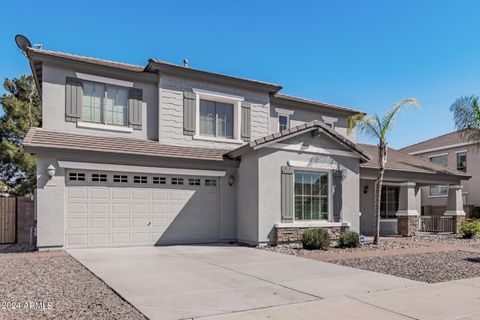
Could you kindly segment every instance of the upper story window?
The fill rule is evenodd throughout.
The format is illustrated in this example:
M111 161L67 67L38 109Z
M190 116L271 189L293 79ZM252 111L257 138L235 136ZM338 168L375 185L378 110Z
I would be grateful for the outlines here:
M465 172L467 172L467 152L465 151L461 151L463 152L457 152L456 154L457 166L457 170Z
M200 135L205 136L233 139L234 131L234 105L232 104L221 102L200 99Z
M280 114L278 115L279 127L279 131L287 130L289 127L289 117L288 115L284 115Z
M443 155L432 156L430 157L430 161L433 163L446 167L448 164L448 154L441 154Z
M125 126L127 125L128 105L128 88L107 84L100 83L89 81L83 81L83 97L82 120L86 122Z

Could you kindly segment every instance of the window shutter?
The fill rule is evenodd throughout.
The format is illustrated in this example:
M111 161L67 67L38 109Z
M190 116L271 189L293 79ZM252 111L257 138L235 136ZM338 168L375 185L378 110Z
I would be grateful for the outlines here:
M66 77L66 87L65 85L66 90L65 94L66 98L65 111L65 121L70 122L76 122L81 119L82 111L82 104L83 92L82 83L81 79L76 78L72 77Z
M183 101L184 99L183 109L184 135L188 135L191 136L195 135L196 131L196 97L195 93L191 92L185 91Z
M135 130L142 130L142 119L143 93L142 89L136 88L129 88L128 106L129 118L129 126Z
M249 102L243 101L241 107L241 137L243 141L250 141L251 137L251 105Z
M338 170L333 173L333 180L332 184L334 188L333 199L333 222L341 222L342 202L342 188L343 174L342 170Z
M293 209L294 193L293 177L294 171L292 167L286 166L282 166L281 169L281 218L282 222L293 222L293 213L294 207Z

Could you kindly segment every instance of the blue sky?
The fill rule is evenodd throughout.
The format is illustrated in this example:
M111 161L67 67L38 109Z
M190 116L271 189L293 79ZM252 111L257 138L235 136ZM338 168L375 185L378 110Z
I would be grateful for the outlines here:
M478 93L480 86L480 50L478 14L480 10L480 1L399 0L395 1L172 1L116 1L114 6L110 2L94 1L73 2L69 1L24 1L2 3L2 18L0 22L0 78L13 77L30 72L27 62L14 45L14 36L18 33L25 34L35 43L42 43L45 49L49 49L143 65L149 57L180 63L187 56L192 67L222 73L277 83L284 86L284 93L352 107L371 113L383 113L394 103L408 97L415 97L422 103L422 110L406 110L399 118L395 130L389 136L390 146L400 147L454 130L449 106L458 96Z

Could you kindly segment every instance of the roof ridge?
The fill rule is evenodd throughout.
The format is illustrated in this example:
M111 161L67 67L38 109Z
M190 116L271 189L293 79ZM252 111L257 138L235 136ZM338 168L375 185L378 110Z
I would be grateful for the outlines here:
M407 146L399 149L398 150L408 149L409 148L420 145L427 142L433 141L433 140L441 138L455 133L458 133L463 130L456 130L448 133L443 134L438 136L421 141Z
M98 61L103 62L118 64L133 67L140 68L144 69L144 66L128 63L112 60L100 58L91 57L65 52L53 50L42 49L32 48L28 48L29 51L40 53L53 54L57 54L64 55L76 58L86 59Z

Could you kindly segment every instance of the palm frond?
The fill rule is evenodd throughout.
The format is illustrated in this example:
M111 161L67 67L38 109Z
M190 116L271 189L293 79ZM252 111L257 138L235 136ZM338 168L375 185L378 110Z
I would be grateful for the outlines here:
M406 107L413 106L419 108L420 106L419 102L415 99L413 98L409 98L404 100L393 105L391 109L387 111L383 118L381 122L381 128L380 133L383 139L384 138L385 138L387 132L393 128L394 122L398 113L401 109Z
M369 116L362 113L358 114L352 116L348 118L347 123L347 132L350 133L356 128L360 130L366 135L375 138L379 137L379 129L377 123L377 119L373 116Z
M480 142L480 102L478 97L474 95L470 96L463 96L455 100L453 104L450 106L450 110L453 114L456 129L461 131L462 138L470 142Z

